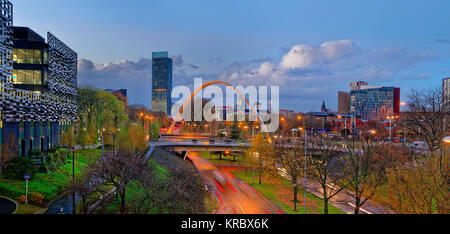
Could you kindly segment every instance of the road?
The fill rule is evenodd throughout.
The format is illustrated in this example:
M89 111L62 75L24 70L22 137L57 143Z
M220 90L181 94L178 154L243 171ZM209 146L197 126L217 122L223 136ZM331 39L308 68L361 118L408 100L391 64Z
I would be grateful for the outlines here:
M216 214L282 214L283 212L276 206L249 185L243 181L229 173L221 170L216 167L209 161L201 157L195 152L189 152L187 156L197 168L207 185L208 189L215 197L219 203L219 207L215 211Z
M330 199L329 203L348 214L354 214L355 204L354 206L355 201L354 197L348 194L348 191L342 191ZM386 214L386 211L378 207L377 204L370 200L369 200L359 209L359 214ZM316 196L317 197L322 198L323 190L320 184L309 179L307 179L307 191ZM282 170L284 169L279 169L279 174L284 177L288 178L288 175ZM340 188L336 187L331 186L333 185L328 185L329 189L333 189L336 190ZM304 179L300 179L298 184L304 184Z

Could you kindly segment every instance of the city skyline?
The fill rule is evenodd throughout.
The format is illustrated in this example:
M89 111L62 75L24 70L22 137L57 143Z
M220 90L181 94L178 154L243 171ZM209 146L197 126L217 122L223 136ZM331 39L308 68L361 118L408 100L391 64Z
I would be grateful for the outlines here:
M364 80L376 86L393 86L402 88L401 100L405 100L411 88L439 88L444 77L449 77L450 45L449 17L445 12L449 3L444 1L427 4L419 1L372 3L360 3L351 1L344 5L333 2L320 6L320 12L317 4L309 2L288 2L281 4L266 1L238 3L234 2L220 3L198 2L189 4L178 1L167 3L148 1L128 5L124 10L119 2L101 1L90 3L63 1L58 4L59 13L55 15L44 14L34 9L55 9L51 2L14 1L15 26L27 24L40 34L44 33L46 22L58 20L50 26L50 30L59 32L57 36L66 40L79 52L79 84L94 86L101 89L128 88L130 104L148 104L151 94L145 87L151 87L151 51L171 51L174 62L173 85L192 85L193 77L202 77L206 80L224 80L236 85L252 83L281 85L280 107L297 111L319 111L324 99L330 109L338 110L338 91L347 91L351 81ZM63 15L64 9L70 9L69 13ZM123 17L116 18L112 17L120 13ZM100 6L108 10L97 11ZM215 14L214 9L222 10Z

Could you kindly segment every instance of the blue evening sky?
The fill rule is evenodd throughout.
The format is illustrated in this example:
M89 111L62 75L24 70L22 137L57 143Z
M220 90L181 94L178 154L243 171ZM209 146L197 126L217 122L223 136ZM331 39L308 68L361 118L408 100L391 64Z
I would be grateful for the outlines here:
M440 88L442 77L450 77L450 1L389 0L383 1L321 1L215 0L163 0L120 0L12 0L14 7L14 25L19 26L28 26L44 37L49 30L76 51L79 56L79 79L81 85L92 85L101 88L129 88L130 103L150 104L151 51L167 50L177 63L174 69L174 84L192 84L193 76L201 76L208 80L225 80L237 84L280 85L282 108L300 111L319 110L324 99L331 110L337 108L337 90L347 91L352 80L367 80L371 85L399 86L402 90L402 100L406 100L410 88Z

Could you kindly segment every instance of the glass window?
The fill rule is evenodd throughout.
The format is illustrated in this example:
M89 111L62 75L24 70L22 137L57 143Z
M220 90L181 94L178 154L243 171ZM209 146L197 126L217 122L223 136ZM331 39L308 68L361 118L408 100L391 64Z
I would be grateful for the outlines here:
M41 50L33 50L33 54L34 64L42 64L41 54Z
M44 64L48 64L48 54L47 50L44 50L43 55Z
M13 49L13 61L17 63L24 64L42 64L42 52L41 50L27 49L20 49L16 48L18 49ZM45 60L47 56L45 52Z
M42 85L42 71L38 70L19 70L15 69L14 71L13 69L13 83L16 84L23 84L38 85Z

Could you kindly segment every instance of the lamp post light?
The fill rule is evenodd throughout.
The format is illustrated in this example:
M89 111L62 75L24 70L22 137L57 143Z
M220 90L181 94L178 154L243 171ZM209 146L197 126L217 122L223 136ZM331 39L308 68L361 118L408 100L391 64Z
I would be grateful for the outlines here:
M388 116L387 118L389 121L389 140L391 143L392 139L392 121L394 117L392 116Z
M405 112L404 107L406 106L406 102L402 102L400 103L401 107L401 114L403 111L404 118L403 123L404 121L404 144L406 147L406 138L407 124Z
M283 117L281 117L281 121L283 122L282 135L284 135L285 129L285 118Z

